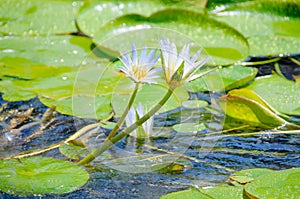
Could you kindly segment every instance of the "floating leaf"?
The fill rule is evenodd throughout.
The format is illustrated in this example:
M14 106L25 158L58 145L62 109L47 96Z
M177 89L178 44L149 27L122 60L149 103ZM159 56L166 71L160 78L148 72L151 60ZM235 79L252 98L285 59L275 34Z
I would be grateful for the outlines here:
M186 86L188 90L192 92L207 91L214 91L219 90L217 91L230 90L236 88L238 88L244 86L248 83L254 79L257 73L257 69L252 67L236 66L230 66L228 67L224 67L215 71L211 72L203 77L200 78L191 82Z
M190 188L192 189L176 192L170 193L161 197L160 199L174 199L191 198L196 198L207 199L211 199L213 198L193 188Z
M201 192L203 192L211 197L216 199L220 198L225 199L242 199L243 197L243 187L239 186L232 186L226 185L223 185L215 187L206 189L205 189Z
M0 31L10 35L17 35L15 34L24 35L33 35L42 34L47 35L57 33L75 32L76 30L74 23L75 14L81 4L81 1L73 1L55 0L51 0L44 2L36 0L25 0L21 2L18 0L10 0L1 2L0 9L0 20L1 22Z
M89 154L90 153L83 143L80 141L76 140L72 140L68 142L61 145L59 149L62 154L71 159L77 160L77 161L83 158Z
M185 108L191 109L195 109L209 105L208 104L208 102L203 100L190 100L182 102L182 106Z
M37 76L37 72L40 72L43 77L51 74L55 74L57 70L66 70L64 69L58 69L53 66L67 66L72 67L80 65L90 52L90 46L92 42L89 38L76 36L44 36L34 37L24 36L20 37L13 36L3 37L0 40L0 48L1 52L0 56L1 70L1 74L7 73L9 76L14 69L16 73L11 75L18 75L21 77L28 77L33 78ZM54 71L49 73L50 67L43 67L45 66L51 66Z
M143 86L139 91L136 97L134 104L135 107L137 107L139 101L145 108L145 109L149 110L153 107L160 101L167 91L168 90L167 85L162 84L164 85L156 84L158 85L150 84L146 84L148 85L143 85ZM160 112L165 112L176 108L180 106L181 106L182 101L186 101L188 99L188 95L187 91L181 88L177 88L172 95L167 102L159 111ZM128 102L131 91L123 93L125 92L119 92L115 93L112 99L112 105L114 110L117 115L121 115ZM120 84L121 88L126 87L133 88L130 85L127 87L124 81ZM116 91L121 91L119 86Z
M205 125L201 123L202 124L188 123L179 123L181 124L177 124L173 126L173 129L178 132L192 132L194 133L202 131L207 128L206 127Z
M300 115L300 82L294 82L274 74L274 75L267 76L261 77L256 79L253 84L251 84L248 88L254 91L259 95L267 102L278 111L285 114L294 115Z
M86 1L84 5L80 10L78 18L78 23L81 29L86 33L92 36L95 36L99 30L99 28L107 23L112 20L123 15L134 14L149 16L153 13L167 8L183 8L197 10L198 12L201 11L201 4L196 0L189 0L179 1L173 0L169 1L159 0L147 0L143 1L135 0L126 0L122 1L112 0L94 0L90 1Z
M274 171L270 169L260 168L256 168L254 169L247 169L234 173L234 175L229 177L229 180L235 181L241 184L245 184L250 182L264 175L269 174Z
M251 198L264 198L269 199L294 198L298 198L300 197L300 193L299 189L300 183L299 178L300 180L300 168L295 168L291 169L283 170L281 171L271 172L268 174L264 175L257 179L252 182L245 185L245 189L246 195L247 195Z
M24 196L32 196L36 194L61 194L70 192L74 191L85 184L89 178L89 174L82 168L70 162L51 158L41 157L31 157L29 158L0 160L0 178L1 176L0 190L7 193L15 195Z
M171 173L182 172L187 169L193 166L190 161L179 157L166 154L143 154L139 155L130 153L123 152L123 154L119 154L122 158L115 158L111 160L107 160L100 162L110 167L121 171L133 173L140 173L152 171L156 171L166 173Z
M275 127L287 124L287 122L278 116L271 110L262 105L256 101L242 96L237 96L236 94L232 96L229 91L228 95L220 97L219 99L219 103L221 107L226 114L227 115L233 118L244 121L247 121L254 124L265 127L269 126L270 127Z
M216 19L227 23L242 33L248 39L250 47L250 54L254 56L261 56L283 54L299 53L300 39L300 32L298 27L300 26L300 6L299 2L291 0L286 1L276 0L272 1L266 0L261 0L257 1L253 1L237 4L230 6L218 13Z
M158 48L160 39L164 36L176 41L176 45L180 48L187 43L193 43L191 50L195 52L202 46L211 57L212 55L212 63L219 64L229 64L237 61L238 60L244 60L248 55L248 45L247 41L239 32L223 23L221 23L210 18L207 15L191 11L180 9L170 9L157 12L148 17L144 17L139 15L128 15L120 17L101 27L95 36L94 41L106 47L122 52L130 49L133 42L139 48L146 46L149 48ZM195 42L199 45L200 46L195 46Z

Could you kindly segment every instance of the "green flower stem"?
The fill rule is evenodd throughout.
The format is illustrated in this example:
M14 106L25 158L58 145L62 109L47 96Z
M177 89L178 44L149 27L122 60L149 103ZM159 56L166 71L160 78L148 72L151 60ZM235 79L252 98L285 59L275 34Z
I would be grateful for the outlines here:
M167 92L160 102L147 113L141 118L133 124L111 139L106 141L104 141L103 145L99 147L99 148L92 152L79 162L80 165L85 165L89 163L108 149L123 138L128 135L139 126L142 124L158 111L167 101L169 99L173 92L173 89L169 88Z
M276 58L275 58L268 60L253 62L237 62L235 65L249 66L258 65L266 64L276 62L280 60L282 58L278 57Z
M116 133L122 125L132 105L137 94L137 93L140 83L136 83L133 93L132 93L126 108L125 109L121 117L118 121L116 125L112 130L108 136L105 141L106 141L110 139L115 136Z

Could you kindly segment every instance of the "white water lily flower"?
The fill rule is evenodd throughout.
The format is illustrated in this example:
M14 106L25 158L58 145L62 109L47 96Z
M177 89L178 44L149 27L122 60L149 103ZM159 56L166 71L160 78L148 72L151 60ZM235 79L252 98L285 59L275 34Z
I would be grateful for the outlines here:
M136 111L132 106L128 113L125 119L126 126L128 127L135 123L138 119L142 118L145 114L145 111L147 112L147 110L144 110L141 104L139 102ZM154 117L152 116L146 121L142 124L142 132L143 130L145 134L145 138L149 138L152 133L153 124L154 120ZM131 132L131 136L138 137L137 132L138 129Z
M203 66L207 62L210 57L206 57L205 59L198 61L198 59L201 53L202 49L195 53L193 57L190 56L190 46L185 44L179 54L177 53L177 49L175 44L171 42L167 39L162 38L160 42L162 62L165 76L167 82L171 88L175 88L182 85L187 82L194 80L206 74L211 71L207 71L202 73L195 74L195 72Z
M138 83L156 83L155 79L160 77L156 74L162 70L159 68L154 68L154 66L160 57L154 57L156 52L157 51L153 50L147 55L147 50L145 47L143 48L139 58L138 59L137 51L134 45L132 45L132 58L130 57L128 53L124 53L120 58L124 66L119 66L119 69L123 72L130 78L134 81Z

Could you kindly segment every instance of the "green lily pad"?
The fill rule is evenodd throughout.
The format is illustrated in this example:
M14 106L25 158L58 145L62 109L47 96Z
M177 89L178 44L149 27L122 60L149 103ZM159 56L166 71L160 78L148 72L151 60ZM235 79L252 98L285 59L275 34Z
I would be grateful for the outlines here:
M195 109L209 105L208 104L208 102L203 100L189 100L182 102L182 106L185 108L191 109Z
M182 124L177 124L173 126L173 129L178 132L192 132L194 133L202 131L207 128L206 127L205 125L201 123L202 124L188 123L180 123Z
M236 92L232 96L230 91L228 95L220 97L219 99L219 103L223 111L229 116L236 119L253 123L259 126L268 127L273 127L280 126L286 124L287 124L287 122L278 116L271 110L258 102L252 99L237 95L237 89L236 91L232 91L232 92ZM244 92L244 90L241 91Z
M148 17L146 17L139 15L128 15L120 17L101 27L95 36L94 41L101 45L120 52L130 50L133 42L139 48L146 46L150 48L158 48L160 39L164 36L169 37L172 41L176 41L176 45L180 48L187 43L193 43L191 51L196 52L200 45L211 57L212 55L211 63L220 64L229 64L240 60L244 60L248 55L248 44L246 39L239 32L225 24L209 18L207 15L191 11L180 9L169 9L157 12Z
M0 40L0 48L1 52L0 57L0 64L4 67L9 67L3 71L10 72L15 70L17 75L21 75L22 77L22 71L26 72L23 75L36 77L37 71L36 72L38 66L42 68L39 70L42 76L46 76L44 74L49 72L48 67L43 73L44 66L52 66L56 70L53 66L66 66L73 67L79 65L87 56L91 52L90 47L92 42L89 38L74 36L62 36L32 37L24 36L22 37L11 36L7 37L2 37ZM30 76L30 72L32 75Z
M89 174L82 168L70 162L51 158L41 157L31 157L29 158L0 160L0 178L1 176L0 190L7 193L20 196L32 196L36 194L61 194L70 192L74 191L82 186L86 183L89 178Z
M286 79L275 74L274 75L266 76L258 78L247 88L256 92L260 96L269 104L273 107L278 111L285 114L292 115L300 115L300 82L294 82Z
M193 167L192 163L188 160L180 157L166 154L162 155L163 154L135 154L123 152L125 153L120 154L121 158L116 158L108 160L102 161L101 163L107 166L124 172L137 173L150 172L148 171L154 172L173 173L182 172L187 169Z
M33 35L42 34L47 35L56 33L76 32L74 21L76 13L80 6L82 1L51 0L44 2L37 0L25 0L21 2L18 0L10 0L1 2L0 9L0 31L7 34L12 35Z
M229 177L229 180L235 181L241 184L245 184L250 182L264 175L269 174L274 171L270 169L260 168L256 168L254 169L247 169L234 173L234 175Z
M187 1L187 0L180 1L172 0L165 1L163 0L147 0L143 1L135 0L125 0L121 1L115 0L94 0L90 1L86 1L83 6L80 10L78 18L78 23L83 32L87 33L91 36L95 36L98 31L100 27L112 20L123 15L134 14L149 16L153 13L167 8L183 8L201 11L201 4L196 0Z
M250 47L250 55L259 56L299 53L300 37L300 31L298 27L300 26L300 6L299 2L290 0L286 1L276 0L273 1L264 0L252 1L238 4L234 4L217 13L215 19L225 22L235 28L244 35L248 39Z
M160 199L174 199L191 198L196 198L207 199L211 199L213 198L193 188L190 188L192 189L176 192L170 193L161 197Z
M133 106L137 108L139 101L143 107L149 111L152 108L163 98L168 89L167 85L163 84L146 84L140 89L135 99ZM177 88L166 103L161 108L158 112L165 112L176 108L181 106L182 102L188 100L188 95L187 91L182 88ZM113 109L116 115L121 115L127 104L131 93L131 91L126 92L119 87L115 91L121 91L115 93L112 98L112 103ZM125 87L129 88L133 88L131 79L129 83L126 79L120 83L121 88ZM127 83L128 87L126 85L126 81Z
M238 186L221 185L216 187L205 189L203 191L204 193L212 197L213 198L218 199L216 198L229 199L242 199L243 197L243 187L239 186Z
M211 72L204 76L189 83L186 87L189 91L193 92L206 91L222 91L226 90L226 91L244 86L248 83L254 79L257 73L257 69L252 67L236 66L231 66L227 67L223 67L215 71Z
M281 199L282 198L299 198L300 196L300 190L299 192L300 183L299 178L300 180L300 168L292 168L294 169L289 169L280 171L272 172L261 177L257 179L252 182L245 185L245 193L251 198Z
M81 141L76 140L72 140L68 142L61 145L59 149L60 152L67 157L71 159L76 160L78 161L86 156L90 153L88 149L86 147Z

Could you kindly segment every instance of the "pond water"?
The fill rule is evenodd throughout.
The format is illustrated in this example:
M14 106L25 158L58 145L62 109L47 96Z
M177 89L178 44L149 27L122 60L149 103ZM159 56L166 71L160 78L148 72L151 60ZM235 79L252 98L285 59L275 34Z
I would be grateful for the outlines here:
M170 192L186 189L192 184L205 187L212 186L226 182L226 180L234 171L243 169L260 167L264 168L283 169L300 166L300 138L296 135L284 135L260 134L253 136L226 136L226 134L219 134L203 137L204 134L209 133L207 129L194 135L193 141L173 142L177 144L168 147L175 148L182 152L184 150L183 156L189 157L190 166L183 171L175 173L151 172L140 173L124 172L114 169L107 165L99 164L94 168L88 168L90 173L90 179L85 186L74 192L62 195L47 195L46 198L158 198L163 195ZM0 145L0 157L4 157L24 151L48 146L67 138L80 128L96 121L85 119L80 119L73 117L60 114L57 114L54 121L46 128L42 134L32 139L27 139L28 136L39 130L39 121L47 108L36 98L26 102L7 102L1 99L0 102L2 122L1 124ZM181 115L190 115L190 110L178 109L164 115L160 115L155 118L155 122L156 126L164 126L164 132L174 133L169 126L176 122L176 115L180 112ZM12 125L14 118L31 109L30 117L24 119L23 123L15 127L18 131L10 131L8 124ZM168 148L165 144L171 138L166 135L160 136L153 140L154 146ZM129 144L129 140L124 140L109 152L117 154ZM65 158L57 149L42 154L50 157ZM244 129L231 132L242 133L257 131L260 129ZM19 198L2 192L0 192L0 198ZM178 134L178 140L190 137L192 135L184 134ZM200 109L199 112L205 113L205 110ZM99 131L97 135L89 135L90 137L99 135ZM27 198L41 198L39 196ZM148 153L149 149L143 148ZM167 116L168 120L162 119ZM203 116L203 121L207 118ZM31 125L34 121L36 125ZM212 140L213 145L209 145ZM203 99L207 97L202 95Z

